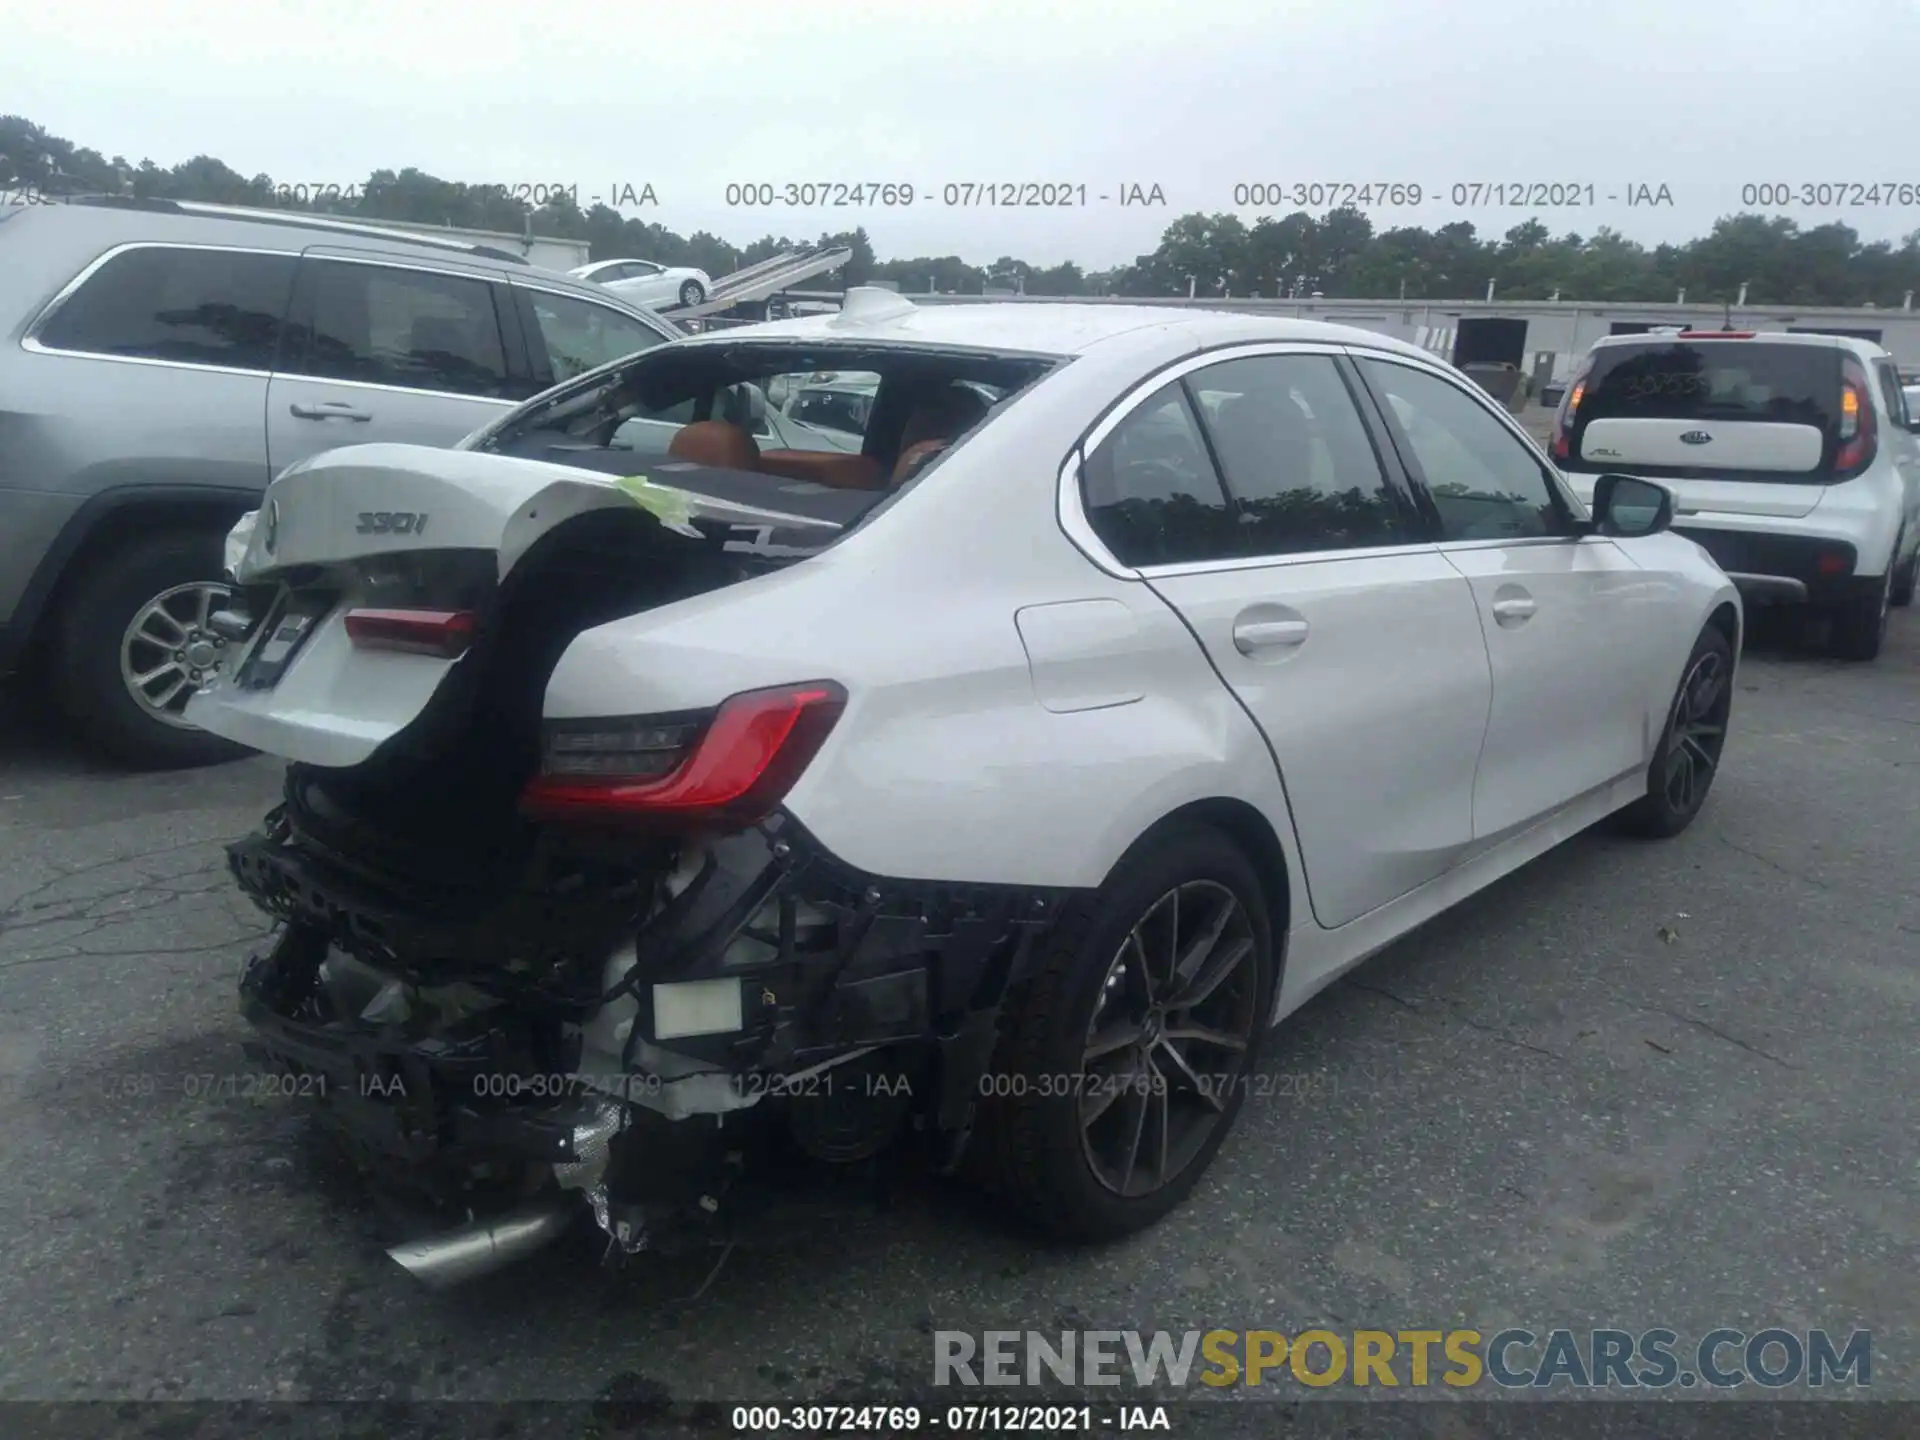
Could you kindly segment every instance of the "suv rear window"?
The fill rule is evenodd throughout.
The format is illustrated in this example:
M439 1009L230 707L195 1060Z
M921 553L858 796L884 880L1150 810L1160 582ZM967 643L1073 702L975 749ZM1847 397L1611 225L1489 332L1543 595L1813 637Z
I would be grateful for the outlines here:
M1710 341L1607 347L1598 351L1578 415L1578 421L1633 418L1805 424L1831 434L1838 415L1840 392L1840 351L1824 346L1772 344L1742 340Z
M164 246L144 246L115 254L51 315L35 337L41 345L54 349L266 371L272 367L289 299L296 260L292 255Z

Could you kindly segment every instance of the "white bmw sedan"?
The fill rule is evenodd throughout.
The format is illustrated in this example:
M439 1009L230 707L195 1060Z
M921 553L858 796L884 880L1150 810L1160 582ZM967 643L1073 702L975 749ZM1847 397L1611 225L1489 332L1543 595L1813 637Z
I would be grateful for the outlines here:
M453 450L374 444L319 455L277 478L234 566L245 602L219 619L238 655L188 713L208 729L290 760L284 804L230 854L239 884L285 928L241 982L255 1051L305 1082L323 1117L397 1179L444 1190L477 1217L466 1230L395 1253L436 1284L512 1258L587 1213L627 1250L688 1228L725 1228L766 1133L832 1163L908 1143L987 1179L1016 1212L1070 1239L1122 1235L1160 1218L1196 1184L1228 1132L1268 1027L1391 940L1597 821L1671 837L1699 813L1721 762L1743 620L1736 589L1697 545L1668 531L1670 497L1649 481L1600 476L1589 512L1515 422L1458 372L1410 346L1354 329L1228 313L1064 304L918 307L884 291L853 291L844 312L682 339L593 371L530 402ZM859 452L761 448L746 400L829 370L878 376Z

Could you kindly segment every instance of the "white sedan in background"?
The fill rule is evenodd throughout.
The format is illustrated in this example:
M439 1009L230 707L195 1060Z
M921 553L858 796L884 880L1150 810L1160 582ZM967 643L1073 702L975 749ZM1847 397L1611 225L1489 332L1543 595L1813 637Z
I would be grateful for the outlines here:
M574 277L598 282L631 303L657 309L698 305L712 289L712 281L705 271L690 267L667 267L648 261L628 258L599 261L570 271Z
M841 313L674 340L552 389L450 451L394 444L335 449L276 478L235 568L256 617L230 621L239 656L187 711L207 729L290 760L286 803L230 852L238 883L286 928L241 984L257 1049L294 1072L327 1074L321 1109L350 1134L390 1146L404 1105L409 1149L478 1219L395 1257L435 1284L514 1257L587 1214L629 1251L672 1213L721 1226L763 1120L818 1160L851 1163L909 1141L980 1172L1013 1210L1066 1239L1116 1237L1156 1221L1195 1186L1233 1122L1267 1030L1372 953L1599 820L1671 837L1698 815L1722 760L1744 615L1736 588L1698 545L1670 532L1671 495L1654 481L1601 475L1588 510L1515 420L1457 371L1412 346L1356 329L1255 315L1067 305L919 307L883 291L854 289ZM745 396L829 370L876 377L857 453L761 444ZM596 1077L588 1096L512 1086L474 1102L473 1079L545 1066ZM355 1085L355 1066L395 1061L434 1080L390 1102Z

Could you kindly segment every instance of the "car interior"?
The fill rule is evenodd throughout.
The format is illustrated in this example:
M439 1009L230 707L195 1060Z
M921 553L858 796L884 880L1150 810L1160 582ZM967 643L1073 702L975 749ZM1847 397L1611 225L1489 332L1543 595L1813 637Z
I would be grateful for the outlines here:
M561 396L488 444L490 450L622 474L633 473L638 457L646 456L748 475L770 476L883 498L913 479L984 421L991 412L1061 362L1053 358L935 350L924 347L800 347L763 344L689 347L645 355L589 391ZM853 370L879 376L858 451L763 446L754 434L772 379Z

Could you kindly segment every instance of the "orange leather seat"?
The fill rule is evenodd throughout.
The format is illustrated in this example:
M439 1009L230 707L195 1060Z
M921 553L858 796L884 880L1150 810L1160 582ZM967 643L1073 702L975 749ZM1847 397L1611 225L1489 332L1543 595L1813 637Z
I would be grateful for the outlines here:
M902 429L900 448L888 482L896 487L929 462L932 457L985 418L989 406L976 392L955 384L923 396L910 413Z
M707 420L693 422L682 427L674 436L668 447L669 455L692 463L728 469L752 471L759 468L760 451L751 434L745 428L722 421Z
M778 449L759 452L759 467L762 472L836 488L859 489L881 489L885 480L884 469L880 462L866 455L846 453Z
M942 438L933 438L914 443L902 451L890 476L890 484L896 486L902 484L953 442Z

